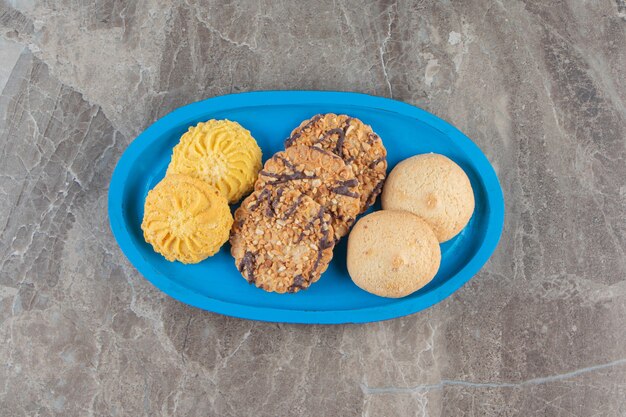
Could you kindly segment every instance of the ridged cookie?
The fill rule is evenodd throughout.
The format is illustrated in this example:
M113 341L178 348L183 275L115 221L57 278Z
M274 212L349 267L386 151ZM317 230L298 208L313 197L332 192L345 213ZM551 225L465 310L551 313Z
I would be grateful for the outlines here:
M172 158L167 170L167 175L174 174L184 174L200 179L216 187L227 199L230 204L238 201L253 189L253 185L262 164L262 152L250 132L237 123L227 120L210 120L192 127L182 136L179 143L174 148Z
M444 242L456 236L468 223L473 213L475 204L474 196L471 184L465 172L455 163L445 156L431 153L431 154L416 155L401 162L392 170L385 184L382 199L382 205L384 209L403 210L413 213L424 219L433 229L439 241Z
M316 116L311 119L303 121L300 126L293 130L290 137L284 142L287 148L296 145L316 146L336 154L342 158L347 165L351 166L356 177L359 182L359 192L361 196L361 213L374 203L381 190L386 174L387 163L386 158L386 150L379 136L373 132L370 126L364 124L358 119L347 116L330 113Z
M439 268L441 256L438 240L428 224L418 217L410 213L402 211L382 210L370 214L360 219L353 228L348 239L347 260L348 271L355 284L366 291L384 297L398 298L406 296L421 288L433 279Z
M273 187L255 191L245 199L235 213L235 222L231 232L230 242L232 246L231 251L237 267L247 281L267 291L280 293L295 292L306 288L312 283L318 280L332 258L332 252L335 240L330 217L319 204L300 192L280 187Z
M145 240L152 245L155 251L161 254L169 261L177 260L183 263L197 263L216 253L227 240L233 221L227 201L217 189L202 181L183 175L169 175L149 191L145 203L142 226Z
M337 155L319 148L300 145L296 145L276 154L267 160L256 181L255 189L260 190L265 187L280 186L296 190L309 196L323 207L332 217L332 225L337 239L347 234L360 210L360 195L358 191L358 183L351 168Z

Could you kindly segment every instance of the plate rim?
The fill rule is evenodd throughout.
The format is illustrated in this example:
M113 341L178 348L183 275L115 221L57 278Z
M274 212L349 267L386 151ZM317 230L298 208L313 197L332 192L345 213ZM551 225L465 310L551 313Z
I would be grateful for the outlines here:
M123 152L115 167L109 184L107 209L111 231L122 252L138 272L160 290L175 299L201 309L229 316L260 321L311 324L332 324L373 322L397 318L424 310L448 297L466 283L483 267L495 250L502 234L504 222L504 197L496 172L486 156L472 140L450 123L418 107L389 98L354 92L302 90L267 90L236 93L212 97L182 106L155 121L134 139ZM485 236L477 252L455 275L438 287L418 298L401 298L391 305L356 309L316 311L250 306L213 299L172 281L146 261L132 241L123 219L125 180L138 156L165 127L195 119L202 113L254 106L331 104L336 105L350 105L397 113L424 123L448 136L457 143L474 163L485 188L488 214Z

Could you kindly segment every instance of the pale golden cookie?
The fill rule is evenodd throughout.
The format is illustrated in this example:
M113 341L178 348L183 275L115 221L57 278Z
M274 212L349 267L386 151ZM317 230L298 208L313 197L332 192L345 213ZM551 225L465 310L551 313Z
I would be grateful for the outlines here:
M332 224L337 240L347 234L360 210L360 195L358 191L358 183L351 168L337 155L319 148L302 145L296 145L276 154L267 160L255 184L255 189L259 190L266 187L281 186L297 190L309 196L323 207L332 217Z
M200 179L216 187L227 199L229 203L235 203L252 190L254 182L262 164L262 152L250 132L237 123L227 120L210 120L192 127L181 137L179 144L174 147L172 158L167 170L167 175L174 174L184 174Z
M406 296L420 289L433 279L439 268L441 257L439 244L435 235L426 222L414 215L405 211L382 210L370 214L360 219L353 228L348 238L347 259L348 272L355 284L364 290L383 297L397 298Z
M310 284L318 280L327 267L333 255L334 237L330 215L325 212L323 208L309 197L295 190L274 186L253 193L245 199L235 213L235 221L231 234L230 242L232 246L231 251L237 267L247 281L267 291L280 293L293 292L308 288Z
M382 203L383 209L403 210L411 212L423 218L432 228L440 242L444 242L456 236L468 223L473 213L475 204L473 191L469 180L463 169L445 156L431 153L411 157L399 163L391 172L385 184L382 196Z
M348 116L329 113L318 115L308 120L303 121L300 126L293 130L290 136L284 143L287 148L296 145L316 146L334 153L342 158L347 165L351 167L359 183L359 192L361 196L361 213L373 204L380 193L385 179L387 164L386 157L387 153L380 137L370 127L359 120Z
M153 246L154 250L170 261L178 260L183 263L197 263L216 253L223 244L228 240L229 232L233 222L228 203L219 191L207 183L187 176L174 174L167 176L149 192L145 202L143 222L141 226L144 233L144 239Z

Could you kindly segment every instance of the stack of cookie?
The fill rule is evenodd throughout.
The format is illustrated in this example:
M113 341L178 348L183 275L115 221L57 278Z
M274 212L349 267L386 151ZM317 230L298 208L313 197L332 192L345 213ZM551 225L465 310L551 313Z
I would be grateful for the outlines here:
M300 291L318 280L330 262L335 243L348 233L358 214L372 205L381 191L387 168L386 151L379 136L359 120L345 115L325 114L305 121L293 131L285 143L286 150L277 153L266 162L258 177L252 194L245 199L235 213L235 220L231 233L231 252L238 268L246 280L267 291L282 293Z
M197 263L215 254L228 239L233 220L228 203L235 203L252 190L254 182L261 167L262 155L261 150L248 130L237 123L227 120L210 120L191 127L184 133L175 147L165 178L149 191L145 202L142 226L145 241L168 260L186 263Z
M411 294L428 284L437 274L441 261L441 250L439 243L446 242L461 232L471 219L475 205L473 190L469 178L462 168L445 156L431 153L410 157L394 167L387 180L381 197L383 210L364 216L354 227L349 238L347 252L347 267L350 275L355 284L366 291L380 296L396 298Z

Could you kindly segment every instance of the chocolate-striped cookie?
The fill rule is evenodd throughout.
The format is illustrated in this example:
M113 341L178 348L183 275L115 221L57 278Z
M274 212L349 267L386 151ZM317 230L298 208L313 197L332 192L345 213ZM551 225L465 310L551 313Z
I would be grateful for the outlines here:
M284 142L287 148L296 145L316 146L339 155L347 165L351 166L358 181L361 201L360 210L364 211L375 202L377 196L381 192L387 169L386 150L379 136L373 132L370 126L364 124L358 119L343 115L330 114L319 115L305 121L291 133L291 136Z
M312 283L318 280L332 258L335 239L330 216L323 207L307 196L293 189L277 186L255 191L245 199L235 213L235 220L230 236L231 250L237 267L247 281L267 291L280 293L295 292L306 288Z
M266 162L257 179L254 189L259 190L266 187L279 186L297 190L309 196L323 207L332 217L332 225L337 239L347 234L360 210L360 195L358 191L358 182L350 166L346 165L342 159L336 155L320 148L301 145L295 145L282 152L278 152Z

